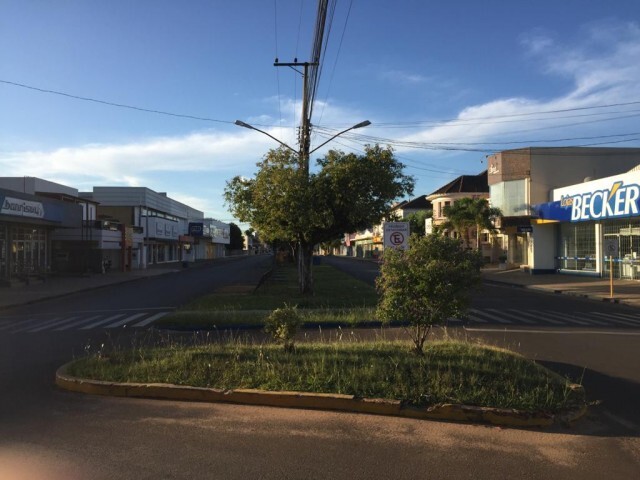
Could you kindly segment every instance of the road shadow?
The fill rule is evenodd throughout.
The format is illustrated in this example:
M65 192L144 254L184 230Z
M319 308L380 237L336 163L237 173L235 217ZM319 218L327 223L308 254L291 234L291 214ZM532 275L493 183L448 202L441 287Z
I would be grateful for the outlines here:
M640 411L637 407L640 396L640 384L629 380L611 376L586 368L564 363L538 360L537 363L568 378L573 382L582 384L586 393L586 399L589 404L588 415L573 427L566 429L565 433L581 435L589 435L603 437L640 437Z

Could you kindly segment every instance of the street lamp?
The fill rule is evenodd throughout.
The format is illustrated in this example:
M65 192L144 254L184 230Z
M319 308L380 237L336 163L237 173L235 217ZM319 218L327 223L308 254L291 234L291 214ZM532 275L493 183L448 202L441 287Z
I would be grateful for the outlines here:
M238 120L237 119L234 123L239 126L249 129L257 131L271 138L285 147L297 154L299 154L299 152L288 145L268 133L242 121Z
M298 151L268 133L242 121L236 120L234 124L249 129L257 131L271 138L283 146L297 154L301 154L306 152ZM351 130L360 128L365 127L372 124L369 120L365 120L342 131L336 134L312 150L306 153L306 157L339 136Z
M311 154L337 137L351 130L360 128L365 127L371 125L371 121L365 120L336 134L309 152L309 154Z

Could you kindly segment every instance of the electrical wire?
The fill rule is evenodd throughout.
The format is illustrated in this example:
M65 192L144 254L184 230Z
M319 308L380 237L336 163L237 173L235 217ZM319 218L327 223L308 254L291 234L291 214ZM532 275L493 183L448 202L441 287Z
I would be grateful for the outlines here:
M325 98L319 118L318 123L321 123L325 107L327 105L331 88L337 65L344 39L353 3L353 0L350 0L349 6L343 27L335 59L333 65L327 89Z
M276 62L279 56L278 53L278 25L277 20L278 16L277 11L277 0L274 0L274 27L275 49L275 54ZM279 69L275 68L277 86L278 98L278 102L279 124L281 127L282 123L281 98L280 84L279 77Z
M43 93L48 93L84 101L86 101L111 106L144 112L189 119L212 122L229 124L233 124L233 121L229 121L196 116L184 114L179 114L160 110L150 109L124 104L71 94L53 90L45 89L24 84L0 79L0 83L6 84L36 91Z

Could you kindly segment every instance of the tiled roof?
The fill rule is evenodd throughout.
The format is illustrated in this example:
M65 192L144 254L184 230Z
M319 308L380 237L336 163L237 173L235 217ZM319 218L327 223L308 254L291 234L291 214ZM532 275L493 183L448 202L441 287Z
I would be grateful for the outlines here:
M404 201L399 203L392 208L392 210L403 209L431 209L432 205L430 201L428 201L425 195L421 195L412 200Z
M441 195L453 193L480 193L489 192L487 171L486 170L477 175L463 175L430 194L429 196L434 195Z

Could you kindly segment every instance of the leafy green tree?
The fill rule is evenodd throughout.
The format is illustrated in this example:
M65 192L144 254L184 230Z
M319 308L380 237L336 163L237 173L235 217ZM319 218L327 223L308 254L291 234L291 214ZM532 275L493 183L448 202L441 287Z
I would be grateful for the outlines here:
M432 210L422 210L408 215L407 220L410 225L410 230L411 234L416 234L420 236L425 236L425 220L432 217Z
M299 285L301 293L308 294L313 292L312 259L313 249L316 244L331 240L346 232L361 230L372 224L377 224L390 208L393 200L411 194L414 186L413 178L402 173L404 165L396 160L390 148L376 146L366 146L364 155L348 154L332 150L324 158L316 160L317 169L307 177L300 167L299 157L295 153L283 148L269 151L258 165L258 172L251 180L237 176L227 183L225 190L225 199L232 213L243 222L248 222L262 234L264 240L270 242L277 240L296 242L297 248Z
M476 244L479 252L480 250L480 232L487 229L491 234L495 234L497 231L495 227L495 221L503 216L502 212L499 208L490 206L488 200L483 198L476 199L470 206L476 229Z
M490 207L488 200L483 198L463 198L456 201L452 205L445 207L444 213L447 217L447 221L445 227L451 228L459 233L465 240L465 245L470 248L471 229L475 227L476 239L476 248L480 251L480 234L482 230L488 230L495 233L494 221L502 216L502 211L498 208Z
M425 342L432 326L445 323L448 318L455 317L462 318L466 313L470 300L471 289L479 284L482 259L477 252L462 249L460 240L434 234L426 236L411 236L408 250L385 249L380 275L377 280L377 287L381 295L377 309L378 318L384 321L406 321L411 325L405 329L412 339L417 353L422 354Z
M464 198L457 200L451 205L445 207L443 212L447 219L444 225L444 228L453 230L459 234L464 240L464 245L466 248L470 248L470 230L475 224L475 220L470 205L473 199L469 198Z
M230 223L230 243L227 248L230 250L241 250L244 248L244 244L243 235L241 230L235 223Z

